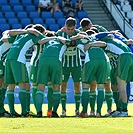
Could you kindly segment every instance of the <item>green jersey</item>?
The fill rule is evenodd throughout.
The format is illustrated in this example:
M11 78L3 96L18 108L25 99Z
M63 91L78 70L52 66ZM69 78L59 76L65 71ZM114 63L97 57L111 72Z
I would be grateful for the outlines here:
M8 51L9 51L10 47L11 47L12 43L15 39L15 37L10 37L9 35L8 40L10 41L5 43L1 40L3 39L0 39L0 60L4 61Z
M85 63L86 63L92 60L97 59L103 59L108 62L109 62L109 60L108 56L107 56L102 48L98 47L91 46L85 53ZM83 52L84 48L84 45L95 41L96 40L91 39L91 40L85 43L84 43L79 44L78 47L80 47L80 48ZM84 38L83 41L84 42ZM82 42L82 39L81 40Z
M10 49L7 55L6 59L9 60L17 60L17 61L25 64L26 62L26 57L25 57L27 50L35 44L39 42L38 41L44 36L42 34L38 36L38 37L34 35L29 33L30 34L25 34L17 35L17 36Z
M63 58L62 63L63 67L72 67L81 66L81 64L80 51L77 47L78 46L73 47L67 47L67 48L63 56ZM59 30L56 34L59 36L61 36L65 38L69 39L71 36L67 36L69 35L65 32L63 32ZM77 35L79 32L80 31L75 29L74 33L73 33L72 37L73 36Z
M107 54L110 60L111 68L115 68L117 66L118 56L123 53L127 52L131 52L130 48L124 43L120 40L116 39L111 39L113 40L109 39L105 39L105 41L103 38L102 40L106 42L107 46L106 45L105 51Z
M63 54L64 53L66 49L66 45L63 45L59 39L55 39L51 40L44 45L45 47L40 57L40 59L44 57L56 57L61 63Z
M98 25L93 25L91 26L97 28L98 32L102 32L109 31L102 26ZM82 27L79 27L78 30L83 31Z
M43 50L43 48L44 46L37 43L37 44L34 45L34 51L33 51L30 63L31 66L35 66L35 68L38 64L40 56Z

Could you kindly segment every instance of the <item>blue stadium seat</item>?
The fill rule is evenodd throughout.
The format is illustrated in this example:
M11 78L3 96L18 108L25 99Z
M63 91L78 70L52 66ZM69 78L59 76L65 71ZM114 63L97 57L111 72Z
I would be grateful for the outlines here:
M6 24L7 23L5 18L0 18L0 24Z
M35 7L38 7L39 0L34 0L34 3Z
M63 18L64 17L63 12L54 12L53 16L56 20L60 18Z
M83 11L78 11L78 15L77 16L80 20L84 18L88 18L88 16L87 12Z
M34 18L33 20L33 24L43 24L43 19L41 18Z
M56 22L54 18L47 18L45 21L45 23L49 26L51 24L55 24Z
M18 5L20 5L20 1L18 0L10 0L9 2L12 7Z
M35 12L36 10L34 5L27 5L26 4L25 9L27 13L31 12Z
M13 24L18 24L19 22L17 18L12 18L8 19L8 25L9 23L11 27Z
M35 18L39 18L40 16L41 15L37 12L31 12L30 11L29 16L32 20Z
M72 7L75 8L75 5L77 0L72 0Z
M47 29L48 26L46 24L42 24L42 26L43 26Z
M32 1L30 0L22 0L22 2L21 2L23 6L32 5Z
M20 24L13 24L12 27L12 29L19 29L24 27Z
M24 10L23 6L21 5L15 5L13 8L13 9L15 13L19 12L23 12Z
M7 19L11 18L15 18L15 13L12 11L8 12L5 12L5 18Z
M0 0L0 7L3 5L8 5L8 0Z
M28 16L26 12L24 11L22 12L18 12L17 15L18 20L19 19L23 18L27 18Z
M80 25L79 22L76 26L77 30L80 26Z
M66 18L60 18L57 20L57 22L61 28L62 27L65 25Z
M59 5L62 9L62 0L58 0Z
M47 18L52 18L52 16L51 12L46 12L44 10L41 14L41 17L45 20Z
M3 32L6 30L10 30L10 25L8 24L0 24L0 31Z
M31 24L31 20L28 18L23 18L19 20L21 21L20 22L22 25L24 27L29 24Z
M78 19L76 16L75 20L76 18L77 26L80 22L79 17Z
M2 7L1 5L1 11L4 13L8 11L12 11L11 6L7 5L3 5Z
M50 24L49 27L50 32L51 31L55 31L55 32L59 30L59 28L60 28L58 24Z
M0 12L0 18L3 18L4 17L2 12Z

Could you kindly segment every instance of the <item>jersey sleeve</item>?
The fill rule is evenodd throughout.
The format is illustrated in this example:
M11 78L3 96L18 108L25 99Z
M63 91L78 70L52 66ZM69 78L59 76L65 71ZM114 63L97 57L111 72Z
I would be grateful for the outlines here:
M16 37L17 36L8 36L8 41L9 43L13 43Z

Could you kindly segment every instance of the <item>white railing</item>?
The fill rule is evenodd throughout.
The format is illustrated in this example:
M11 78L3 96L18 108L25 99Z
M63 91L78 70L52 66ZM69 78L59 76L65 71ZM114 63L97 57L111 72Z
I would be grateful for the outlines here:
M124 34L129 38L132 38L133 40L133 27L129 22L125 16L125 13L124 15L119 7L118 9L118 6L112 3L111 0L102 0L104 4L105 4L109 11L112 15L115 20L121 29Z

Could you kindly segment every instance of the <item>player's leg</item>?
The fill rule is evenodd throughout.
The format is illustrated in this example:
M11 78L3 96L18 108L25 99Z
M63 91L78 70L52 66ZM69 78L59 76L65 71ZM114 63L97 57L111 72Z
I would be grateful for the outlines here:
M111 88L110 80L109 79L105 85L104 84L105 92L105 98L107 105L107 114L104 116L110 116L112 112L112 100L113 96Z
M48 106L47 116L52 116L52 103L53 91L53 87L50 81L47 86L48 88L47 96Z
M89 96L90 106L91 110L90 111L90 115L88 116L95 116L95 109L96 95L96 88L97 84L96 81L94 81L90 83L90 91Z
M54 84L53 87L53 95L52 99L53 103L52 101L53 105L52 117L59 117L57 113L57 110L59 106L60 102L60 95L61 97L60 88L60 84Z
M81 84L80 86L81 78L81 66L77 66L79 67L75 67L71 68L71 74L74 82L74 86L75 94L74 92L75 106L75 115L78 116L80 111L79 110L80 104L81 92L80 91L81 87L80 89Z
M63 67L62 70L62 78L61 91L61 99L62 111L60 115L61 116L66 116L66 108L67 94L67 90L68 80L70 76L70 71L71 71L70 67L66 68L68 67Z
M89 84L83 83L82 84L82 96L81 97L82 109L81 114L80 112L79 117L84 117L82 118L87 117L88 117L87 111L88 109L89 95Z

